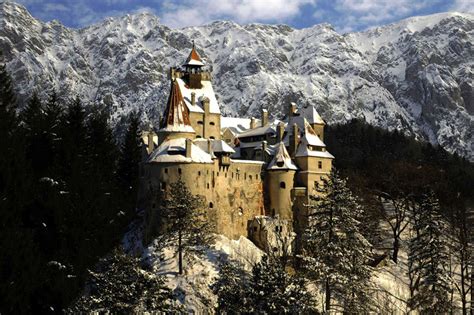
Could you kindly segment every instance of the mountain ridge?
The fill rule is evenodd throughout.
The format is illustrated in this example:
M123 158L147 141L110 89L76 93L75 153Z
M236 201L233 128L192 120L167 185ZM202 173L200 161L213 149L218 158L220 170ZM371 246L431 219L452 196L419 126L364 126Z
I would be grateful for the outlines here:
M474 122L474 46L474 15L467 13L447 13L411 18L362 32L339 34L328 24L320 24L304 29L294 29L285 25L268 25L256 23L243 25L228 21L216 21L202 26L173 29L159 23L159 18L149 13L140 13L106 19L98 23L79 29L68 28L56 21L44 23L32 17L24 7L10 2L0 4L0 48L18 91L20 100L26 99L35 88L42 95L55 88L62 95L75 94L86 100L99 102L110 108L113 123L119 125L129 111L136 109L140 111L144 123L157 123L164 106L169 87L167 79L169 67L183 62L194 40L200 54L212 68L214 85L223 114L234 116L257 116L261 107L267 107L273 117L285 115L289 101L296 101L299 105L314 104L328 123L344 122L352 118L362 118L370 123L390 130L398 129L474 160L473 128Z

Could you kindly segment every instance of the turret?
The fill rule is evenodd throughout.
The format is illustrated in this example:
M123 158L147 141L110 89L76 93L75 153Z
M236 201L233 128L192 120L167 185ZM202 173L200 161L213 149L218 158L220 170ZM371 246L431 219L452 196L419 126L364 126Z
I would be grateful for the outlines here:
M267 182L266 185L269 198L269 211L268 215L274 216L278 216L282 219L289 220L293 219L291 191L293 190L295 174L297 169L296 165L292 161L287 151L283 142L280 142L277 147L275 154L267 169L268 173L266 178Z
M191 51L183 67L185 68L186 76L189 88L192 89L198 89L202 88L201 80L202 78L202 68L204 64L200 57L195 48L194 41L193 42L193 46Z
M307 120L314 131L319 138L320 140L324 141L324 129L325 123L313 105L308 105L301 110L301 115Z
M164 115L160 123L160 128L158 132L159 136L159 145L166 139L185 137L194 138L195 132L191 125L189 115L189 111L184 101L178 84L176 80L172 80L171 89L168 100Z

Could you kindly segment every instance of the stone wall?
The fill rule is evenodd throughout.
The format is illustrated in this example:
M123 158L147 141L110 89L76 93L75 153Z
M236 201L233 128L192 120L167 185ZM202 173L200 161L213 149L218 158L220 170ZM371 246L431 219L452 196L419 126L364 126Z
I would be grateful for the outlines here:
M263 182L261 176L263 163L250 161L232 161L231 166L220 166L217 159L213 164L206 164L190 163L186 164L166 163L148 163L144 165L143 192L147 197L143 198L147 218L148 230L153 230L157 220L156 216L160 203L160 192L165 192L170 189L170 184L182 179L192 193L201 197L203 201L203 206L207 210L209 222L215 227L216 233L223 234L230 238L236 239L242 235L247 236L248 222L256 216L264 214Z

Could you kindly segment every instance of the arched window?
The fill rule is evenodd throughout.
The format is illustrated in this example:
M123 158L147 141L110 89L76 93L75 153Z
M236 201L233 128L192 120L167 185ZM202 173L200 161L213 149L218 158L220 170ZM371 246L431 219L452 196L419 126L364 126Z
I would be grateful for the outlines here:
M211 201L209 204L209 208L213 208L213 203Z
M198 176L201 176L201 171L198 171Z
M213 122L208 123L213 126L216 124Z
M286 183L284 182L280 182L280 188L285 189L286 187Z
M197 123L201 125L203 125L203 121L198 121Z
M178 174L181 175L182 173L182 172L181 168L178 168Z

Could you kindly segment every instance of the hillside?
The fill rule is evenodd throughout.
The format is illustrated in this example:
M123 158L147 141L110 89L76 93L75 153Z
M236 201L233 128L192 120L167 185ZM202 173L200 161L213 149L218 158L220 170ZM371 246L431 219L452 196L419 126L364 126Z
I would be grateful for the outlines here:
M374 125L392 130L397 129L439 145L451 152L455 152L472 160L474 156L473 129L474 98L473 69L474 55L473 38L474 18L472 14L446 13L423 17L415 17L385 26L358 33L339 34L327 23L304 29L294 29L288 26L259 24L239 25L233 22L219 21L204 26L174 29L162 25L156 16L146 13L107 19L97 24L81 29L69 29L55 20L47 23L34 19L23 6L7 2L0 4L0 47L21 99L28 98L33 89L43 94L54 88L63 96L73 93L85 100L103 102L113 115L113 122L121 124L124 115L133 109L138 109L144 122L156 123L163 109L168 91L167 75L169 67L180 63L185 59L194 39L199 51L213 71L214 84L223 114L234 116L257 116L261 107L266 107L274 117L286 112L286 105L291 101L315 104L323 117L331 124L361 118Z

